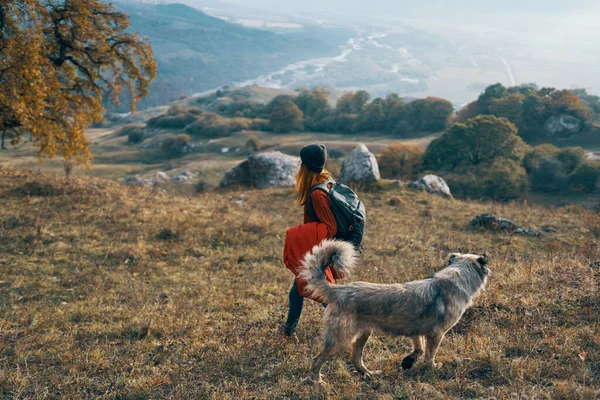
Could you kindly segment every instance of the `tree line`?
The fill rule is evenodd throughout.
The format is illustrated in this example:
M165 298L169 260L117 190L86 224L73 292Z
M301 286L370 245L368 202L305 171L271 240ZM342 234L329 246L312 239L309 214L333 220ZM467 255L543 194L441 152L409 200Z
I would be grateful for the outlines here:
M349 133L364 132L386 132L398 135L404 135L416 132L438 132L444 130L452 121L454 109L451 103L443 98L431 97L409 101L404 100L397 94L391 94L384 98L376 98L371 101L371 95L366 91L362 90L346 93L339 98L335 106L330 105L329 94L326 89L318 88L311 90L303 90L296 96L284 95L276 96L267 104L256 103L242 96L234 97L230 102L221 104L217 111L221 116L269 120L268 129L280 133L284 133L301 130L312 131ZM217 93L222 96L227 94Z

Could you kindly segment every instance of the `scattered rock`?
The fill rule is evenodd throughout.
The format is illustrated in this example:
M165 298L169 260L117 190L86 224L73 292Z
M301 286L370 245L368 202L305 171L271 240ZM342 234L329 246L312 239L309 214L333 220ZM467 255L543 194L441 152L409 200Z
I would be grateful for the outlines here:
M513 233L518 234L528 235L533 236L541 236L546 232L541 231L541 230L526 228L518 228L514 230Z
M265 152L250 155L247 159L234 167L227 172L220 183L220 187L225 187L239 185L261 188L278 187L291 187L295 185L295 179L300 163L300 158L284 154L278 151L273 152Z
M490 214L478 214L470 223L471 226L491 230L502 230L513 231L519 227L512 221L508 219Z
M548 233L553 233L558 232L553 227L547 226L541 229L525 228L520 227L512 221L508 219L491 214L478 214L470 223L471 227L495 231L499 230L511 232L515 234L528 235L538 237Z
M168 303L169 299L167 294L163 292L159 295L159 301L163 304L164 304Z
M452 195L448 186L446 182L439 176L430 174L425 176L420 179L408 184L408 187L417 190L426 191L430 193L435 194L448 198L452 198Z
M165 172L161 171L157 171L155 174L155 179L158 181L168 181L169 179L168 175Z
M571 136L580 132L582 127L582 121L579 119L567 114L557 116L553 116L548 119L545 124L545 129L549 134L560 137L567 137Z
M401 180L394 180L391 182L393 186L401 187L402 185L402 184Z
M177 239L179 238L179 234L168 228L164 228L166 229L163 229L158 233L157 238L161 240L172 240Z
M146 184L146 180L141 177L142 176L136 175L135 176L125 177L123 180L123 184L127 186L136 186L140 187L145 185Z
M177 183L186 184L191 183L191 180L194 176L194 174L188 170L180 172L172 177L172 181L173 183Z
M156 172L154 176L153 176L147 180L147 183L152 185L169 181L169 177L168 176L165 172L159 171L157 172Z
M230 203L234 204L242 208L246 207L246 202L248 199L248 195L247 195L243 193L235 196L230 196L229 199Z
M375 155L371 153L363 143L357 145L348 157L343 161L340 173L340 181L344 183L353 182L365 183L374 182L380 180L380 174L378 164Z
M240 208L244 208L246 205L246 203L242 200L232 200L231 203L234 204L238 205Z
M600 261L595 261L590 264L590 268L596 269L600 269Z

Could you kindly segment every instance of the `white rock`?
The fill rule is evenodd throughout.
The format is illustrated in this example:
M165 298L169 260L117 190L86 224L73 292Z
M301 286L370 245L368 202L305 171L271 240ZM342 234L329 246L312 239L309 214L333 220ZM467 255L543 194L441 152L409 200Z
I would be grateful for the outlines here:
M240 185L260 188L277 187L291 187L295 185L295 178L299 168L301 158L288 155L276 151L274 152L267 152L250 155L247 159L228 171L220 182L221 187Z
M582 127L582 121L579 119L567 114L556 116L552 116L546 121L545 126L546 131L552 135L562 137L567 137L571 136L580 132Z
M430 174L425 176L420 179L408 184L408 187L413 189L420 190L450 198L452 197L450 190L446 182L439 176Z
M191 183L191 180L194 176L194 174L188 170L180 172L172 177L172 182L177 183L181 183L186 184Z
M340 173L340 179L342 183L355 182L365 183L378 181L380 178L380 174L377 161L375 155L371 153L365 145L361 143L353 149L352 153L343 161L342 167Z

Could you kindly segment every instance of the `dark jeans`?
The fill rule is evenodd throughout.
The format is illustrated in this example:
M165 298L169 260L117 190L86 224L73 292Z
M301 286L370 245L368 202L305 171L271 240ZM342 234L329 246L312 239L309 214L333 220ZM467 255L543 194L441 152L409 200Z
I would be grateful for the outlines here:
M296 281L295 280L290 290L288 298L289 298L289 308L287 320L284 327L284 331L286 335L290 336L294 334L298 324L302 311L303 307L304 299L299 293ZM327 304L323 303L323 307L327 307Z

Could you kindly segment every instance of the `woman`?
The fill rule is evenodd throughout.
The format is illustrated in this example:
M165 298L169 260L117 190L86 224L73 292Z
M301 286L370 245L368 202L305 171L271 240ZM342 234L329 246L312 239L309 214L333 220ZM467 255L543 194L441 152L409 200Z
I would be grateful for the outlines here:
M287 267L297 276L297 270L305 254L326 238L333 238L337 231L335 218L330 208L328 194L321 190L310 191L314 186L331 179L331 174L324 169L327 157L325 145L312 144L302 148L300 154L302 163L296 177L295 189L296 199L295 203L304 207L304 218L302 226L292 228L288 230L284 252L284 261ZM304 283L295 279L289 293L289 310L287 319L283 329L286 336L297 342L295 331L301 314L305 297L310 295L304 291ZM325 274L330 282L340 278L333 275L332 270L328 269ZM309 196L312 204L312 212L307 211L307 204ZM317 297L312 299L321 302Z

